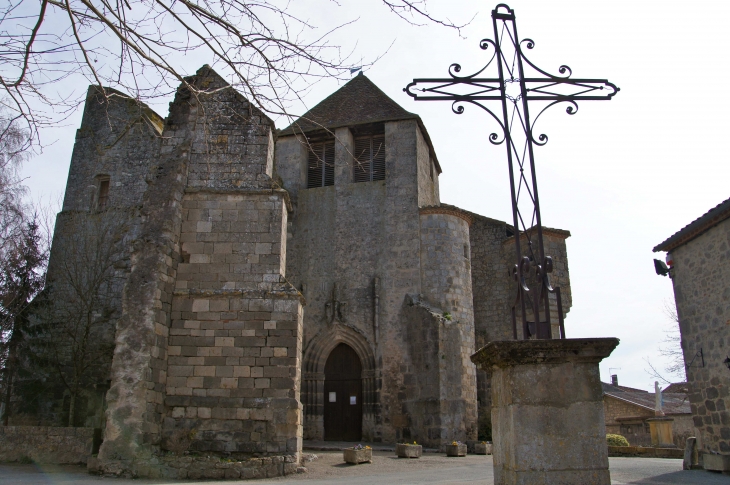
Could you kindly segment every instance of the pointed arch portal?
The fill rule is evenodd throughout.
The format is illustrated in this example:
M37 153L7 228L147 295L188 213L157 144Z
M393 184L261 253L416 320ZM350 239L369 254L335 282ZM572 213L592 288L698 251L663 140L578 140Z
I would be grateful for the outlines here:
M308 342L304 355L302 378L302 402L304 406L304 439L358 441L362 439L373 441L379 437L379 393L380 383L371 346L363 334L353 328L340 324L336 324L320 332ZM334 402L330 402L330 392L335 392ZM353 395L355 404L350 404Z

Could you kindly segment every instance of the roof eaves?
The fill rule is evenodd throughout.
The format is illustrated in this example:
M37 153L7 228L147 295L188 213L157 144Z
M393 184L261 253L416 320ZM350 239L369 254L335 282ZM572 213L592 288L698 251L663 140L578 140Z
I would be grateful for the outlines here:
M653 248L653 252L657 252L664 251L668 252L691 241L713 227L726 219L730 218L730 197L695 220L661 243Z
M618 395L614 393L610 392L605 392L605 395L617 399L621 401L626 402L639 407L650 410L654 411L654 408L634 401L625 397L631 393L622 393L622 395Z

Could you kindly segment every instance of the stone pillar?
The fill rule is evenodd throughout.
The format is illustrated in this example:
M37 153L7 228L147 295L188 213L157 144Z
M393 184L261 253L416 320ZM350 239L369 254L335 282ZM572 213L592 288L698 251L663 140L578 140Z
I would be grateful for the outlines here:
M673 418L661 417L646 419L650 426L650 430L652 446L666 448L671 447L675 447L673 440Z
M492 391L492 419L494 442L494 473L496 485L610 485L602 394L598 363L612 352L619 342L616 338L589 339L506 341L491 342L472 356L472 361L481 369L491 373Z

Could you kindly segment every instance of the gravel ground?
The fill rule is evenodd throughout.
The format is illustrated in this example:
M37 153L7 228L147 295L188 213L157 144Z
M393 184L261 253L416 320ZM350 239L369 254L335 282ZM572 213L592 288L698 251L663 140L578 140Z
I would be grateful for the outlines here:
M493 485L492 457L472 455L458 458L449 458L437 453L425 453L421 459L397 459L392 452L374 452L373 462L368 464L350 465L343 464L341 452L322 451L315 453L318 458L306 464L308 473L265 480L229 482L223 483L294 485L332 485L336 483L346 483L350 485L369 485L462 484L467 483ZM693 471L682 471L682 460L642 458L610 458L612 485L730 485L730 477L699 470ZM0 464L0 484L5 485L155 485L168 483L210 485L222 482L143 480L131 480L95 477L88 475L83 467L45 467L33 465Z

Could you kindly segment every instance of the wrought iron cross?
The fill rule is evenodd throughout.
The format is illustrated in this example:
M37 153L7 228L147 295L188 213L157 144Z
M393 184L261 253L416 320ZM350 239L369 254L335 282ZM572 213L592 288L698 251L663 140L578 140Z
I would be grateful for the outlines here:
M533 150L535 145L540 146L547 144L548 138L544 133L535 138L535 123L546 109L560 103L567 103L566 112L570 115L577 113L579 100L609 100L619 91L618 87L604 79L571 79L572 71L567 65L561 65L558 70L561 75L552 75L534 65L524 54L523 48L532 49L535 43L530 39L518 40L514 11L505 4L499 4L492 12L494 40L486 39L480 41L480 48L485 51L493 51L488 62L480 71L468 76L460 76L461 66L453 63L449 68L449 78L428 78L416 79L403 90L417 101L452 101L452 111L457 114L464 113L464 102L476 105L490 114L500 127L500 133L491 133L488 140L495 145L505 143L509 167L516 254L516 261L512 273L517 282L517 293L512 309L513 335L517 339L517 310L521 312L523 338L552 338L549 294L555 294L561 338L565 336L560 288L551 286L549 275L553 269L553 259L545 254ZM485 104L491 101L501 101L501 117ZM530 116L528 106L541 103L540 110L533 120ZM522 248L521 235L526 235L526 247ZM533 314L528 321L528 308ZM530 289L530 280L535 282Z

